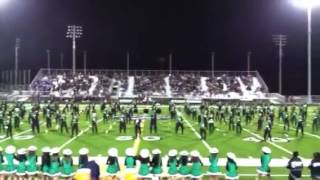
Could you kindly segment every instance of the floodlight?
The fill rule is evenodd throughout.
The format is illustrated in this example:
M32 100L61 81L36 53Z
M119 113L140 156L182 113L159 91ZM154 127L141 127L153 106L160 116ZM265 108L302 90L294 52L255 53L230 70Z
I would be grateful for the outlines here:
M7 3L9 0L0 0L0 6L1 6Z
M320 6L320 0L292 0L292 4L297 7L310 9L315 7Z

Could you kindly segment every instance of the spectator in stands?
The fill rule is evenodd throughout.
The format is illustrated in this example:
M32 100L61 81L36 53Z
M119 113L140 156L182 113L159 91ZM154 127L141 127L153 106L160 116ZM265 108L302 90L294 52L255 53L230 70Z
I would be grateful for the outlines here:
M310 169L311 175L312 180L319 180L320 178L320 154L319 152L315 152L313 155L313 159L312 159L311 163L308 168Z
M298 151L294 151L292 157L289 161L287 167L290 171L288 179L291 180L297 180L301 178L303 169L303 163L301 159L300 160L299 155Z

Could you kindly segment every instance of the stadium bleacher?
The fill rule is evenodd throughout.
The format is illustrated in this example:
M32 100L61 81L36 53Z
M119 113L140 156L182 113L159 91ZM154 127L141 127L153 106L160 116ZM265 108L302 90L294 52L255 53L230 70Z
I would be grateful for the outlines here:
M132 98L135 97L145 98L152 97L179 98L220 98L224 99L233 98L261 98L265 97L265 93L268 93L268 89L260 76L257 72L216 72L213 77L210 72L198 71L175 71L170 74L165 71L135 71L128 74L124 71L118 70L87 70L86 75L83 71L78 71L74 74L69 70L51 70L50 74L45 69L41 69L35 77L30 85L30 89L40 93L40 95L49 95L55 97L73 98L74 97L89 97L102 98L111 96Z

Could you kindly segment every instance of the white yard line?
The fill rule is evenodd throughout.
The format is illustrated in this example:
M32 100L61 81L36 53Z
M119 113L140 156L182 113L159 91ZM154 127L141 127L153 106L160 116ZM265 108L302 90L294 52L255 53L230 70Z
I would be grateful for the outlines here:
M199 139L201 139L201 135L195 130L191 124L184 115L182 115L184 119L184 120L187 124L189 127ZM202 142L209 151L211 148L209 144L204 140L201 140Z
M143 137L137 137L136 138L134 141L133 147L135 155L136 154L138 154L138 150L141 142L141 138ZM145 120L143 119L141 123L141 136L142 136L143 131L144 127L144 124Z
M28 129L28 130L23 131L17 134L15 134L14 133L13 138L16 137L21 136L19 135L25 134L31 131L32 131L32 129ZM2 142L4 142L8 140L12 138L8 137L7 138L0 140L0 144ZM40 126L44 125L44 123L41 123Z
M314 137L318 139L320 139L320 136L319 135L311 134L313 133L304 132L304 134ZM285 125L278 123L274 123L277 124L277 125L282 127ZM296 128L292 127L289 128L296 130Z
M292 152L289 150L279 145L269 141L266 141L266 142L279 149L291 155L292 155ZM259 139L263 140L264 138L261 136L255 133L254 133L247 129L243 128L243 130L252 135L258 138Z
M60 150L71 143L77 138L79 137L86 132L90 130L90 126L88 127L84 130L80 131L80 133L76 136L70 139L59 147ZM101 122L103 119L99 119L97 122L97 124Z

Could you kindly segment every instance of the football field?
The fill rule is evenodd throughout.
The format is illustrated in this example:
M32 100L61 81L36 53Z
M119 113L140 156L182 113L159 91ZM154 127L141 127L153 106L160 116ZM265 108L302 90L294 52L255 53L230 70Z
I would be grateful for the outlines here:
M189 151L198 150L203 158L204 165L208 165L207 159L210 147L218 147L219 151L221 171L225 172L224 166L226 161L226 152L232 152L236 154L239 168L240 179L254 179L256 172L256 168L260 163L261 148L266 145L272 149L272 153L271 172L274 179L286 179L288 172L285 167L293 151L299 151L305 163L304 175L308 177L309 171L307 168L314 152L319 151L320 143L320 132L312 132L311 125L311 120L315 112L315 107L309 107L308 112L308 118L305 127L305 132L304 136L296 136L294 127L290 127L290 132L284 132L282 124L276 116L272 130L273 141L262 142L263 136L263 131L257 131L256 119L248 125L242 123L243 129L241 134L228 130L228 125L223 122L217 122L215 131L212 133L207 132L207 140L200 140L199 128L198 121L189 116L183 112L183 106L178 106L178 110L182 115L184 119L184 133L175 133L175 121L169 118L168 106L161 106L161 111L158 122L158 132L151 134L149 130L150 123L149 118L145 118L142 123L142 137L134 140L134 122L128 122L126 133L119 133L119 125L118 118L104 122L99 108L97 105L98 123L98 134L93 134L90 127L91 123L86 118L84 111L86 105L80 105L79 135L75 137L71 137L71 133L70 122L68 122L69 129L69 133L60 133L58 126L53 119L53 128L46 129L45 121L42 113L40 113L41 124L40 125L40 134L33 135L26 118L24 119L20 129L15 129L13 139L7 138L2 131L0 135L0 145L4 148L8 145L13 145L17 147L26 147L33 145L38 146L38 156L41 152L40 149L45 146L54 147L59 147L60 149L69 148L73 151L75 157L78 157L78 150L83 147L87 147L90 151L89 156L99 159L101 164L105 164L108 148L113 147L118 148L120 157L125 157L125 148L133 147L137 153L141 149L146 148L150 150L158 148L162 151L162 155L165 159L167 153L170 149L185 150ZM138 113L134 116L149 116L143 113L145 109L151 108L151 106L140 105ZM203 166L203 172L206 172L207 167ZM71 119L69 114L67 120Z

